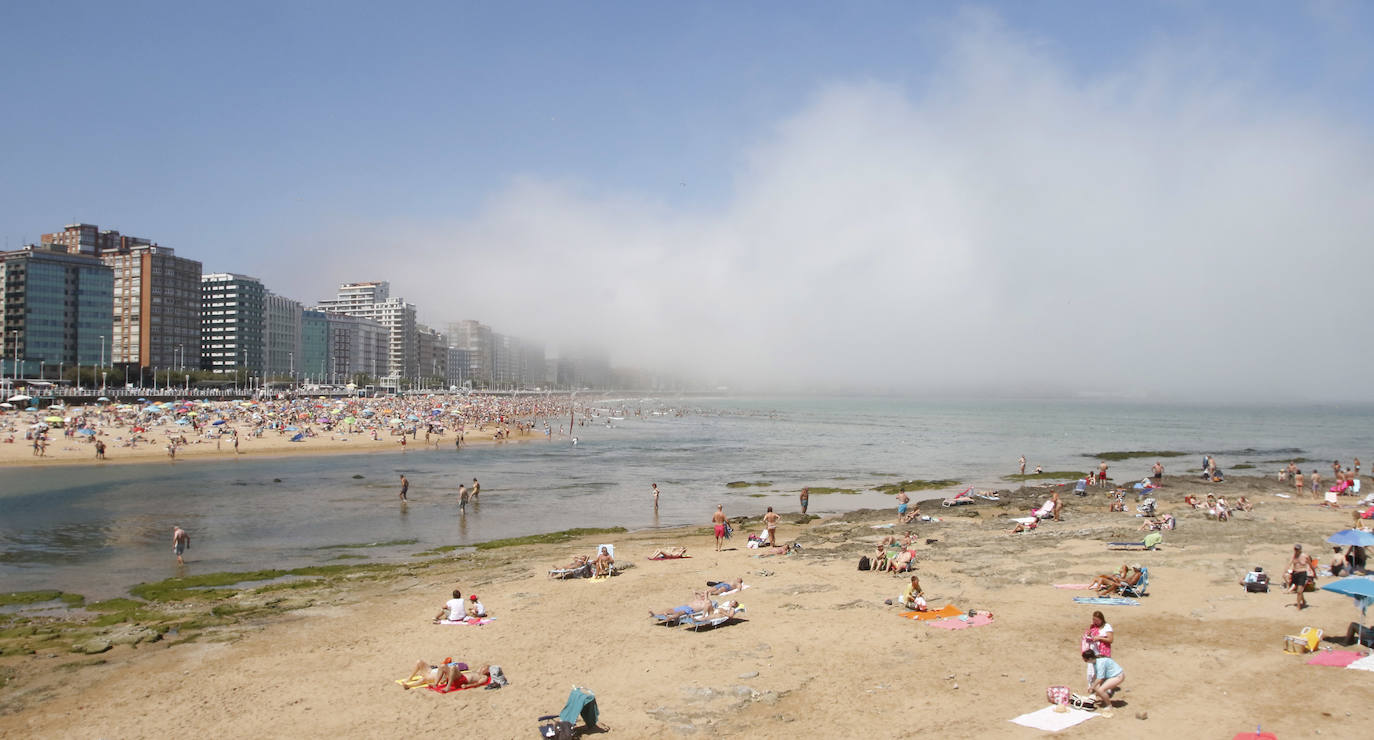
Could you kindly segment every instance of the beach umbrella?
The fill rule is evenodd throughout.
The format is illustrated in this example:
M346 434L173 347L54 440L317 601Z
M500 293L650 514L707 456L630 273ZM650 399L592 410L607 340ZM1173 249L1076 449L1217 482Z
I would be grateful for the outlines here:
M33 397L25 395L19 394L6 399L10 402L21 401L28 401Z
M78 435L79 434L90 436L95 435L95 430L87 428L85 428L77 431Z
M1374 533L1352 529L1346 529L1338 532L1327 538L1326 542L1336 545L1349 545L1365 547L1370 546L1374 546Z
M1328 583L1319 588L1353 598L1360 609L1363 617L1368 606L1374 602L1374 579L1358 577L1349 577Z
M49 416L44 419L45 422L52 423L60 423L64 420L60 417L56 416Z
M286 428L285 426L285 431L299 431L298 427L294 426L287 426Z
M0 403L0 408L12 409L14 408L13 404L6 402L2 403Z
M407 420L412 421L420 421L419 417L413 414L412 414L407 417Z
M102 402L109 402L111 399L107 397L103 396L97 398L97 401Z
M148 400L147 399L143 397L140 397L135 400L142 402L146 402Z
M393 418L388 420L389 425L398 425L402 424L402 419Z
M25 409L27 411L38 411L38 408L35 406L30 406Z
M342 421L347 424L352 425L356 423L355 417L349 416Z
M225 420L221 419L217 419L210 423L215 426L226 424Z

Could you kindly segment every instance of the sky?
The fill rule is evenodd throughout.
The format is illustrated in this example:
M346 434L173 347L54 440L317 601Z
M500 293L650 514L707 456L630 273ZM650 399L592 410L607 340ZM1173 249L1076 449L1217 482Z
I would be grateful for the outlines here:
M1374 273L1374 5L1358 2L924 3L718 2L356 3L287 1L264 3L3 3L0 20L0 239L11 249L77 221L152 239L215 270L257 275L275 292L309 303L331 296L342 281L385 280L432 325L469 318L556 349L591 342L607 346L614 361L753 390L1351 402L1372 402L1363 278Z

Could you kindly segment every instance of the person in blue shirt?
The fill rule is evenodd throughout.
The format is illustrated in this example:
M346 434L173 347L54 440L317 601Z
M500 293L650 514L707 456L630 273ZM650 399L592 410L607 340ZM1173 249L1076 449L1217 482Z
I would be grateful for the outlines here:
M1110 657L1098 657L1093 650L1086 650L1082 652L1083 662L1091 664L1091 673L1090 690L1102 706L1110 707L1111 693L1119 687L1124 679L1124 669Z

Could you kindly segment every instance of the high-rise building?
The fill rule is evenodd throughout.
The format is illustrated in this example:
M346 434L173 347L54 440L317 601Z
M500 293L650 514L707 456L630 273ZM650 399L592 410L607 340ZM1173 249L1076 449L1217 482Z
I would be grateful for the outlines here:
M451 346L468 350L468 363L466 377L477 387L489 387L494 383L495 375L494 368L495 350L493 333L489 327L475 320L448 323L446 332Z
M301 302L268 292L265 297L265 316L264 345L265 373L268 378L297 378L301 376L299 363L303 361L301 328L303 310Z
M383 386L399 387L401 380L417 377L419 368L416 350L416 311L414 305L389 295L389 283L385 281L342 284L336 298L319 302L314 309L323 311L373 319L387 328L389 338L385 371L387 375L382 381Z
M368 318L337 313L323 312L329 327L331 374L328 382L341 384L351 382L360 374L375 379L387 370L387 349L389 342L389 331L378 322Z
M61 365L98 365L107 359L112 335L111 311L114 282L112 269L94 257L69 252L66 246L47 244L41 246L31 245L21 250L0 253L0 282L4 289L4 304L0 316L0 341L7 377L61 373Z
M99 252L101 260L113 270L113 335L111 357L112 363L125 363L154 368L195 368L200 366L199 354L200 346L201 262L176 256L173 249L139 241Z
M331 347L330 334L330 326L326 313L319 311L307 310L302 312L301 323L301 358L299 362L298 374L308 382L319 383L331 383L329 352Z
M448 359L448 340L444 335L424 325L417 325L416 340L418 373L417 378L420 387L444 386L448 373L447 367Z
M470 350L454 347L448 347L447 351L448 357L446 385L450 387L460 387L469 379Z
M242 369L250 375L260 375L264 367L265 289L261 281L252 277L228 273L214 273L201 275L201 368L218 373L234 373Z

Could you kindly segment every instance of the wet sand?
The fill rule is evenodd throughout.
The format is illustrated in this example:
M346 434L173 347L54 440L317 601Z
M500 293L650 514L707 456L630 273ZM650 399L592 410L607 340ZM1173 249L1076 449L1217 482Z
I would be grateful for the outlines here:
M224 736L374 737L442 733L452 726L485 737L529 737L539 715L558 712L574 683L595 689L610 736L887 737L1032 737L1041 734L1006 721L1044 706L1045 687L1061 684L1084 690L1079 638L1097 607L1117 629L1114 656L1126 670L1122 705L1059 736L1153 737L1172 732L1191 737L1227 737L1259 725L1284 737L1364 735L1363 705L1374 695L1369 672L1312 666L1282 651L1283 637L1309 625L1340 633L1359 613L1349 598L1321 591L1307 595L1312 608L1300 613L1287 593L1245 594L1237 582L1255 564L1280 577L1293 543L1303 541L1314 554L1330 555L1323 537L1350 524L1350 514L1271 495L1289 488L1253 477L1216 485L1170 477L1156 499L1180 521L1159 552L1108 552L1103 543L1142 538L1136 516L1107 513L1105 496L1066 497L1065 519L1028 534L1008 534L1009 517L1023 515L1047 496L1035 488L1005 495L1003 502L948 509L924 506L945 521L919 524L919 573L931 604L993 611L990 626L948 631L902 618L882 600L896 596L905 578L856 570L856 560L888 532L893 512L859 512L804 524L785 513L778 537L803 545L798 554L761 558L744 546L743 533L761 527L740 523L729 550L717 553L704 526L598 537L552 546L522 546L466 553L384 579L291 593L279 615L212 629L191 644L121 646L93 658L69 654L62 646L0 661L11 680L1 691L0 736L147 737L174 732L206 732ZM753 586L737 598L748 608L744 620L700 633L654 625L646 611L686 602L705 580L741 577ZM418 658L438 662L445 657L503 666L512 686L446 695L396 686ZM1127 561L1150 568L1150 594L1136 607L1078 605L1055 583L1082 583ZM608 581L549 581L545 570L604 541L616 542L619 562L634 566ZM483 627L436 626L429 621L455 586L479 595L497 620ZM1185 493L1247 495L1257 508L1215 523L1178 503ZM657 562L645 559L656 546L688 546L691 559Z

